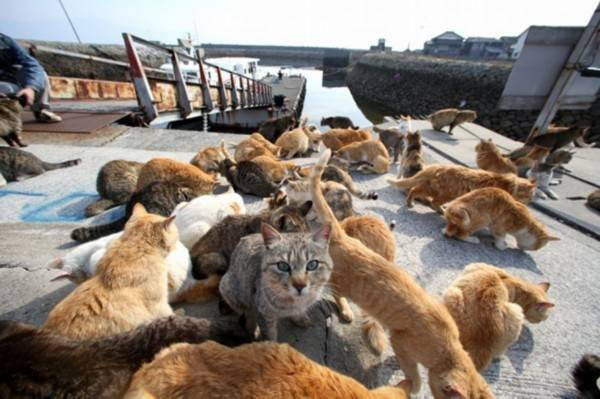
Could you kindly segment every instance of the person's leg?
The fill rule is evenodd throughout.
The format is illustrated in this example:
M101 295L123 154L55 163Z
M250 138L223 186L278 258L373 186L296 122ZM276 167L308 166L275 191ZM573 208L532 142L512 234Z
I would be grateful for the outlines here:
M21 88L17 85L11 82L4 81L0 81L0 94L7 95L12 95L17 93Z
M33 103L30 108L34 115L36 119L41 122L58 122L63 121L61 117L49 111L50 107L49 100L49 95L50 85L48 77L45 73L45 84L43 88L37 92Z

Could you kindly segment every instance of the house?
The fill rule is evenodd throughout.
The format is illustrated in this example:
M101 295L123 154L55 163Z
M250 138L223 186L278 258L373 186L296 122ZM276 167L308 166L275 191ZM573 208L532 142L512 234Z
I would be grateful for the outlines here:
M518 37L516 36L501 36L500 39L503 45L503 53L498 57L503 59L507 59L511 58L513 45L517 42Z
M432 55L455 56L461 55L460 54L463 43L463 37L452 31L447 31L425 42L423 52L425 54Z
M391 47L386 47L385 44L385 38L382 38L378 39L378 44L375 46L370 46L370 51L390 52L391 52Z
M500 39L481 37L469 37L464 42L461 52L462 55L472 58L497 58L503 51L503 43Z

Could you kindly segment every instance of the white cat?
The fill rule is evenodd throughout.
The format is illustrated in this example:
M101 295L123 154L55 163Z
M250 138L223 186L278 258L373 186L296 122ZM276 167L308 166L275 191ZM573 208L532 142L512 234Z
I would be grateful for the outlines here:
M234 191L231 185L229 189L226 193L215 195L203 195L196 198L189 202L183 202L177 205L171 215L176 216L175 220L175 224L178 228L180 241L189 249L214 225L221 220L230 215L237 214L245 214L246 211L242 197Z
M60 269L65 272L51 280L67 279L76 284L80 284L94 275L96 271L96 265L105 253L109 245L120 236L123 232L118 232L78 246L68 253L49 262L45 267L50 268ZM172 301L178 294L186 290L196 282L192 276L192 265L188 249L178 240L174 249L167 256L169 301Z

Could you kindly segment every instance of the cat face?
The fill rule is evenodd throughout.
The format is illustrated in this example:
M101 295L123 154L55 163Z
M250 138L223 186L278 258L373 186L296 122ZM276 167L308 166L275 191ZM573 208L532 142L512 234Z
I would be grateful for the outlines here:
M442 374L433 373L430 370L429 375L430 387L435 399L481 399L494 398L494 396L480 374L474 371L469 372L463 369L455 368L450 371Z
M519 182L516 189L515 196L517 200L523 203L529 203L534 197L537 186L537 182L535 179L528 182Z
M312 202L309 201L300 206L286 205L281 207L271 212L269 219L269 223L281 232L300 232L307 231L308 227L306 223L305 218L312 206Z
M493 151L495 148L495 146L491 140L492 139L486 140L481 139L480 141L475 147L476 152L484 152Z
M421 142L421 137L419 132L417 131L415 132L408 132L406 136L407 146L418 144Z
M546 294L550 286L550 283L545 282L538 284L531 284L529 289L524 293L525 297L525 306L523 307L525 318L532 323L538 323L547 319L550 311L555 305L549 301Z
M328 247L330 227L326 226L311 234L280 234L276 229L264 223L261 227L261 232L266 249L263 258L261 279L263 287L268 290L268 296L273 303L280 308L302 304L309 305L319 298L331 275L333 264L328 252Z

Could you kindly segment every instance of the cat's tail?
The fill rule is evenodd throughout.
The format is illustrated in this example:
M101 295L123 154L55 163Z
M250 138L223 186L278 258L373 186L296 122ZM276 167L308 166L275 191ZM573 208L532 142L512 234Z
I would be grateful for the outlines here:
M122 217L122 218L110 223L102 225L86 227L82 227L74 229L71 233L71 238L76 241L81 242L85 242L89 241L114 233L121 231L124 227L128 219L126 217Z
M365 192L359 189L353 181L348 182L344 181L345 185L349 192L361 199L368 200L377 200L379 195L375 192Z
M75 166L81 163L81 159L72 159L74 160L70 160L62 162L56 163L42 162L42 166L46 171Z
M310 187L313 206L322 224L329 224L331 227L331 236L341 236L345 234L333 212L327 203L321 189L321 177L328 162L331 155L331 150L327 149L312 169L310 175Z
M112 207L119 205L119 204L109 199L102 198L97 201L89 205L85 209L85 217L89 217L97 215Z
M203 280L197 280L193 285L181 292L177 293L174 299L170 301L172 304L183 303L203 303L209 301L217 296L220 282L222 276L214 274Z
M222 140L220 145L220 149L222 153L225 158L235 162L234 159L229 152L226 147L225 142L226 141Z
M418 180L418 174L414 176L409 178L394 179L396 178L387 177L386 180L390 185L403 190L412 188L413 187L417 185L420 180L419 178Z
M362 327L363 332L365 335L367 342L369 346L377 355L381 355L385 349L386 345L388 341L387 336L381 324L380 324L371 317L366 315Z
M576 387L579 392L582 399L600 398L600 390L597 384L597 382L600 377L600 357L592 354L586 354L581 358L572 371L572 377Z

